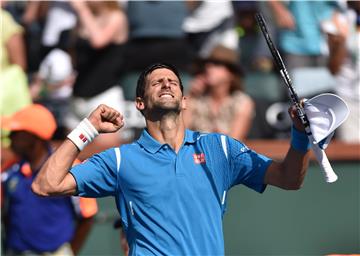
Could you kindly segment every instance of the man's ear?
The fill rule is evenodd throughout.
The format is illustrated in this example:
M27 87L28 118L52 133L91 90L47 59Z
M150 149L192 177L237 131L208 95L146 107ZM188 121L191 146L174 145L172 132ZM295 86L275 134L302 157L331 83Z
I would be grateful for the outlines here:
M145 107L144 100L140 97L136 97L135 101L136 107L139 111L141 111L145 109Z
M184 96L182 98L182 103L181 107L182 105L182 110L188 109L187 108L187 98L188 97Z

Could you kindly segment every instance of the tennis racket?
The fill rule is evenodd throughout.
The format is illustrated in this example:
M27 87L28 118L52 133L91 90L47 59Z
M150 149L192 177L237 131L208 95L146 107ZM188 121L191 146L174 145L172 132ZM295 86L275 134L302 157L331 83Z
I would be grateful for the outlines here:
M310 124L306 115L305 111L300 102L297 93L296 93L286 68L279 52L273 42L268 32L266 23L263 17L260 13L255 14L255 18L259 26L266 41L270 51L272 55L283 80L288 88L290 97L292 102L295 106L299 117L303 125L304 125L305 131L310 141L315 156L323 172L325 179L327 183L331 183L336 181L338 177L333 170L331 165L326 155L324 150L320 148L318 144L315 143L312 133L310 129Z

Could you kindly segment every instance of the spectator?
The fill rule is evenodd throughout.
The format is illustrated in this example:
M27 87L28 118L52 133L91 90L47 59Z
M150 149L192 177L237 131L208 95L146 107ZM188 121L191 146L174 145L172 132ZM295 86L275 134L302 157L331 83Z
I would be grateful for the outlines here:
M0 99L0 116L9 115L32 102L28 88L28 84L25 72L26 72L26 64L25 45L23 35L23 28L18 24L14 20L10 14L2 8L0 13L2 21L1 40L1 60L0 64L1 68L0 71L1 81L0 86L1 90Z
M18 65L24 71L26 71L26 59L24 43L23 36L23 28L18 24L14 20L10 13L5 10L1 8L1 16L4 20L2 21L6 23L2 26L8 25L2 31L2 46L4 50L2 50L3 53L1 57L1 67L6 68L11 65Z
M0 42L0 90L0 117L7 116L32 103L31 100L26 73L26 66L25 45L23 35L23 28L17 23L14 20L10 13L3 9L4 4L2 1L0 12L1 21ZM7 131L1 130L1 170L2 170L12 164L16 159L13 153L9 148L10 139L8 137L9 133Z
M64 139L66 135L66 129L65 118L68 112L69 104L75 77L75 73L72 66L70 55L61 49L53 49L43 60L40 65L39 72L35 75L31 84L30 83L30 88L33 100L44 105L54 114L58 127L53 139L58 140Z
M359 72L360 60L359 49L360 27L360 2L356 1L348 1L349 7L344 13L337 12L333 17L325 26L328 37L328 41L330 50L330 54L328 66L331 73L335 75L337 85L335 89L336 93L346 101L350 109L350 114L347 120L339 128L336 134L338 138L346 142L353 143L360 143L360 132L359 134L360 116L359 108L360 104L360 79Z
M252 120L254 113L254 105L253 101L242 89L242 72L241 68L238 64L238 60L236 52L223 46L216 46L210 56L202 62L203 70L200 74L196 75L190 88L190 96L188 104L188 108L185 112L185 120L189 128L203 132L217 132L226 134L236 139L241 140L245 139L251 126Z
M337 5L335 1L291 1L287 3L278 1L272 1L267 3L273 11L275 19L279 29L279 44L280 48L283 52L284 59L288 69L292 69L296 67L309 66L326 66L326 58L327 54L326 39L321 30L321 22L329 19L336 9Z
M214 47L220 44L231 49L236 50L238 49L238 36L235 29L234 22L234 13L231 1L223 1L219 2L213 1L186 1L190 13L189 14L184 21L183 28L187 35L189 42L196 54L196 55L204 58L209 56Z
M5 230L5 255L22 255L23 253L41 255L73 255L78 253L90 230L94 216L97 211L96 199L88 199L76 197L68 197L46 198L35 195L31 190L31 184L43 164L53 152L49 142L56 128L56 123L52 114L44 106L34 104L20 110L10 117L3 120L4 128L10 130L11 148L21 158L18 162L1 174L2 182L2 190L5 200L2 204Z
M246 73L257 71L266 72L272 71L273 66L273 62L271 54L268 49L267 45L255 19L255 13L261 12L266 18L270 12L270 11L265 1L233 1L233 5L235 14L236 22L239 39L240 62ZM273 29L272 19L267 19L267 25L269 33L273 35Z
M31 75L37 71L41 62L52 49L59 48L64 50L68 49L70 42L70 31L72 31L76 24L77 18L69 2L67 1L27 1L24 5L24 9L22 13L20 21L25 26L26 30L27 52L29 63L29 70Z
M161 61L172 64L178 67L183 74L187 74L188 67L192 59L192 53L183 30L182 25L187 14L186 4L185 1L128 1L127 12L129 20L130 32L130 39L127 46L126 53L127 73L136 73L136 76L146 67L152 63ZM135 100L135 87L128 88L131 100Z
M68 1L48 1L44 27L41 40L42 50L42 58L44 58L52 49L59 48L64 50L68 49L70 42L70 31L74 29L76 25L77 19L76 15L72 7Z
M27 57L28 72L30 75L38 70L41 59L45 56L43 52L42 43L43 29L47 22L46 18L49 5L51 1L22 1L22 7L17 14L19 22L24 26L25 30L26 51ZM11 4L16 6L20 4L15 4L14 4L13 0Z
M326 66L328 55L328 49L325 35L322 31L321 27L324 21L329 20L338 7L337 1L291 1L287 2L275 1L269 1L268 4L273 12L276 23L279 30L279 47L282 52L284 61L296 88L300 83L297 81L301 80L302 87L298 87L298 93L300 97L308 97L321 92L327 92L331 91L332 78L327 70ZM307 88L302 86L314 81L318 81L318 84ZM283 97L286 98L287 92L283 86Z
M78 73L73 88L73 97L70 104L71 114L66 119L67 126L71 129L82 119L88 115L89 110L98 105L105 102L116 109L123 111L123 105L124 101L122 89L118 84L120 78L124 67L124 44L127 40L128 34L128 30L127 17L116 1L88 1L84 2L80 1L70 1L79 18L80 23L76 33L74 52L74 67ZM120 133L115 133L102 136L93 147L88 148L88 154L93 153L95 148L99 150L121 143ZM88 158L86 151L83 158Z

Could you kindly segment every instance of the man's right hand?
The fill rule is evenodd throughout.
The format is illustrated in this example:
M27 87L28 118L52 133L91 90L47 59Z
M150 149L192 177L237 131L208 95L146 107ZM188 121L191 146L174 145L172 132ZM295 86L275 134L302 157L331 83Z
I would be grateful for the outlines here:
M124 122L122 114L116 110L106 105L102 104L101 104L89 115L88 119L91 123L97 130L100 133L110 133L118 131L118 130L124 126Z

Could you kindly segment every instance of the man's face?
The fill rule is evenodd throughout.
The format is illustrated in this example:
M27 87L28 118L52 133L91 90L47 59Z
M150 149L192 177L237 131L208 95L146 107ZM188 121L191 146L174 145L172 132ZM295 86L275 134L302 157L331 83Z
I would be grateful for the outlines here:
M153 71L147 76L146 81L144 97L143 99L139 98L137 100L137 108L145 112L148 111L171 111L180 112L185 106L185 100L181 91L180 82L177 76L170 70L165 68L161 68Z
M225 66L220 64L208 63L205 67L205 77L207 84L211 87L222 86L225 84L230 84L233 78L232 74Z
M16 154L22 157L26 157L34 148L35 140L36 142L36 138L37 137L32 134L25 131L16 131L10 133L11 144L11 148L14 152Z

